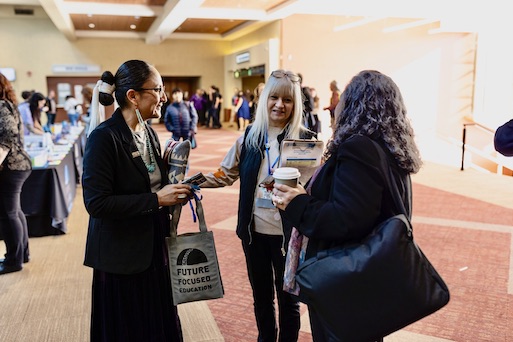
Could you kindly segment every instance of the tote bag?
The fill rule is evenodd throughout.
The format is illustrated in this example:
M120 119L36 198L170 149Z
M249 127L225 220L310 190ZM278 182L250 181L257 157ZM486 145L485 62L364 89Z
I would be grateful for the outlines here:
M449 302L450 295L446 284L416 243L413 238L411 222L405 215L406 212L384 154L380 146L375 144L381 156L383 170L391 193L398 208L404 213L389 218L376 227L371 234L358 243L351 243L322 251L299 266L296 273L296 280L300 287L300 299L314 309L328 330L335 334L340 341L359 342L374 341L437 311Z
M196 212L199 223L199 232L176 235L176 224L171 230L171 236L166 238L168 250L172 289L173 293L173 300L175 305L183 303L220 298L224 296L224 291L220 273L214 239L213 232L207 230L203 209L201 202L195 198L196 206Z

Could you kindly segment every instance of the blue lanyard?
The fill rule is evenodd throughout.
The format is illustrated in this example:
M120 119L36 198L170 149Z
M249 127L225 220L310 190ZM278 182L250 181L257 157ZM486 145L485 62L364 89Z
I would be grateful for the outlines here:
M268 175L272 175L272 171L271 170L275 167L278 162L280 158L280 155L278 155L278 156L272 165L271 166L270 157L270 152L269 154L270 145L268 142L268 138L266 133L265 138L265 146L268 163Z

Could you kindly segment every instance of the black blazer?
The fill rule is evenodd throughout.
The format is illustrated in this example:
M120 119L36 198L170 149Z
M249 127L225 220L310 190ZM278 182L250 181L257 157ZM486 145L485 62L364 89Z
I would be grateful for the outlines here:
M312 257L320 250L326 249L342 243L361 239L370 233L378 223L398 212L394 205L393 198L389 192L378 152L374 144L369 137L361 136L353 136L340 145L337 154L332 156L328 159L312 184L311 195L300 195L293 199L286 208L285 215L300 232L310 238L307 250L306 258ZM409 175L400 172L391 154L388 159L394 171L394 176L406 208L410 208Z
M149 176L144 163L138 152L130 129L118 108L111 118L102 123L92 132L87 141L84 155L82 184L85 207L90 215L84 265L103 271L121 274L132 274L141 272L148 268L152 260L154 228L154 214L159 213L157 194L151 192ZM149 128L152 145L162 176L162 187L167 183L167 172L161 154L158 137L150 126Z

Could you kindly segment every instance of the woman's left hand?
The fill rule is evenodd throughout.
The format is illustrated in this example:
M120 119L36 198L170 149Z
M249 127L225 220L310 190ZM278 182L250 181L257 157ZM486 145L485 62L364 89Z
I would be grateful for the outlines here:
M292 187L282 184L274 183L273 193L272 200L276 208L283 210L285 210L289 203L297 196L301 194L306 194L306 190L302 186L298 184L297 187Z

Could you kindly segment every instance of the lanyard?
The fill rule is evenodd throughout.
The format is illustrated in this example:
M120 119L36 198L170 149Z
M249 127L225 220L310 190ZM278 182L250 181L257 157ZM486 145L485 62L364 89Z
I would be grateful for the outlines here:
M272 165L271 165L269 149L270 149L270 145L268 142L268 137L266 133L265 138L265 146L268 163L268 175L272 175L272 171L271 170L275 167L278 162L280 158L280 154L273 163Z

